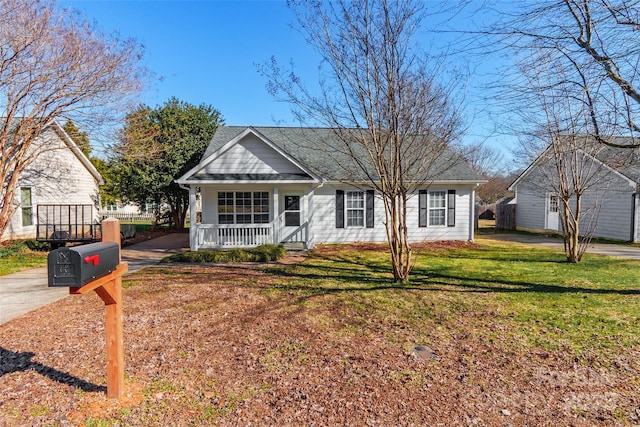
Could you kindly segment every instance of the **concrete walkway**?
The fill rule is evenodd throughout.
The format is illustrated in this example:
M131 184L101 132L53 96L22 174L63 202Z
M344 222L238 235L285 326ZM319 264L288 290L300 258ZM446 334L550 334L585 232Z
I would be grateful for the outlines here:
M505 233L503 234L486 234L477 236L477 237L497 240L517 242L532 245L552 247L564 250L564 244L562 239L554 237L549 237L538 235L532 235L513 233ZM591 243L587 249L587 253L591 253L610 256L627 258L640 260L640 247L617 244L613 244Z
M0 324L4 323L30 311L69 295L68 287L47 287L47 267L42 267L0 277ZM185 233L174 233L126 247L121 252L122 261L128 263L128 274L155 264L161 259L168 255L189 249L189 235Z

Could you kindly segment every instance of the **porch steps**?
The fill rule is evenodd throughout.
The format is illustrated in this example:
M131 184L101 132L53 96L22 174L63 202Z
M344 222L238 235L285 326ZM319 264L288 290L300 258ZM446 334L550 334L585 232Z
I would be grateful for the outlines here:
M283 244L284 249L285 247L286 252L286 256L300 256L307 257L307 251L305 248L304 243L300 242L288 242Z
M304 251L305 247L303 242L287 242L282 244L286 251Z

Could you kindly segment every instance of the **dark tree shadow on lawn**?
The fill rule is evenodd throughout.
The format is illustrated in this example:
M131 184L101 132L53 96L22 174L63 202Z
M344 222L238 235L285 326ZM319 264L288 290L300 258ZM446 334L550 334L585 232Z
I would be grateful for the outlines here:
M283 277L299 278L304 284L290 283L276 286L288 290L303 290L315 295L343 292L372 291L390 289L433 291L500 293L514 293L518 292L537 293L580 294L640 295L640 289L628 289L618 290L556 285L490 278L466 276L449 268L432 269L413 267L409 283L403 284L393 283L389 266L382 263L356 261L341 257L323 257L324 260L335 262L331 265L305 265L283 266L264 268L265 273ZM344 283L345 287L314 285L313 281L323 282L332 279Z
M31 370L49 378L54 381L74 387L86 392L107 392L106 386L99 386L53 368L31 360L36 353L28 352L19 353L0 347L0 377L8 373L24 371L25 372Z

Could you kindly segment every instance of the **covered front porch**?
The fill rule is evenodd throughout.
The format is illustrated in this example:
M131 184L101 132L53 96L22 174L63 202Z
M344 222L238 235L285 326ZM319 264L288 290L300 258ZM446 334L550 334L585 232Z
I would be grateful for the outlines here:
M190 246L192 251L203 249L222 249L255 247L264 244L297 244L306 249L313 249L314 239L312 224L314 187L310 185L278 185L268 186L263 184L253 185L249 184L235 185L212 185L190 186Z

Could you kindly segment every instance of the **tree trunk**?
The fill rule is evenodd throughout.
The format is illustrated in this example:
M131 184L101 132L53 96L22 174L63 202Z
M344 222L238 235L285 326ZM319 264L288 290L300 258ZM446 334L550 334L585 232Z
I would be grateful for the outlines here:
M395 283L407 283L411 269L411 249L408 240L408 231L405 220L406 218L406 194L392 195L383 195L386 219L386 229L391 255L392 269Z

